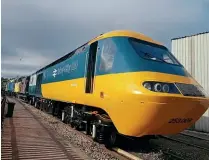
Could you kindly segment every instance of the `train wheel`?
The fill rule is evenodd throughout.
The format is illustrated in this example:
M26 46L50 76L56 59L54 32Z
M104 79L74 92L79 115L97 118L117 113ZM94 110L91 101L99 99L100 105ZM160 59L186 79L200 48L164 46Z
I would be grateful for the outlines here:
M106 142L105 145L108 149L109 148L116 146L117 144L118 137L117 132L116 130L112 130L107 136Z
M38 105L36 100L34 105L36 109Z
M32 100L30 98L29 103L31 106L32 104Z
M97 127L94 123L92 126L91 132L92 130L91 136L92 134L92 139L95 141L97 141Z

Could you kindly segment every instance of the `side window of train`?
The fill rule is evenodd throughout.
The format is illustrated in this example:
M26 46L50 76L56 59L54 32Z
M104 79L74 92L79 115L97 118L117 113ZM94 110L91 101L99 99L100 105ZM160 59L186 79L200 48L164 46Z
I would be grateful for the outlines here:
M114 58L116 51L117 50L115 42L110 38L105 39L102 43L100 47L99 45L100 51L100 60L99 71L106 72L110 71L111 70L113 66Z

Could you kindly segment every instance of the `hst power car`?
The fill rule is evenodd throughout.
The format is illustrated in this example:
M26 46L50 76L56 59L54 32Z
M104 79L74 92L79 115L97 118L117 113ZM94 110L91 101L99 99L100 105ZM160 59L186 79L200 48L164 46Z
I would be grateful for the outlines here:
M168 135L178 133L189 127L200 118L209 106L209 99L203 89L191 76L167 48L160 43L142 34L131 31L121 30L105 33L89 41L80 47L52 63L39 70L30 76L29 91L29 101L37 107L44 107L52 110L53 114L59 115L66 123L70 123L74 127L85 130L87 134L91 134L93 138L101 142L107 142L113 144L116 139L116 133L127 136L136 137L140 137L152 135Z

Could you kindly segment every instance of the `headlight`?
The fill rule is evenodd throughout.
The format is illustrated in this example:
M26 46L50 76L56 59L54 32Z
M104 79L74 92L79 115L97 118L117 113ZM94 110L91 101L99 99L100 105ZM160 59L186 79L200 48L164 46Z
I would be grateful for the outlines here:
M156 83L154 86L154 90L157 92L160 92L162 89L162 85L160 83Z
M162 88L163 92L169 93L169 89L170 89L168 84L164 84Z
M148 89L149 90L153 89L152 88L150 83L146 82L145 84L144 82L144 87Z
M143 85L145 88L151 91L165 93L181 94L180 93L179 91L173 83L156 82L152 81L146 81L148 82L144 82Z

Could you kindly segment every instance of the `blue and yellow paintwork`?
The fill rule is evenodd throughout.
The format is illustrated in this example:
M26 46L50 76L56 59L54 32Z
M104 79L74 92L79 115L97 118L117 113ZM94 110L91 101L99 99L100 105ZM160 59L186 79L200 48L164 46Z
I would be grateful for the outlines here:
M195 84L199 85L187 72L182 65L172 65L144 59L137 55L133 48L128 42L128 38L131 37L163 46L163 45L142 34L130 31L114 31L102 35L92 40L86 45L84 49L65 60L41 71L43 74L43 78L41 86L41 96L44 98L61 101L83 104L103 109L107 112L113 122L119 133L131 136L137 136L163 134L174 134L179 132L192 125L195 121L199 119L206 110L209 105L209 98L189 97L185 97L180 94L173 94L152 92L144 88L142 84L145 81L153 81L168 82L172 83L177 82L188 84ZM92 94L85 94L86 70L89 47L94 41L98 41L98 46L94 85L94 90ZM102 46L108 39L115 47L114 60L111 69L106 71L100 69L101 61L101 50ZM192 118L192 122L173 124L167 122L172 118Z
M7 87L9 88L7 88L9 92L14 92L15 85L14 82L8 82Z
M14 91L15 93L19 93L20 91L20 83L22 82L16 82L15 84Z

